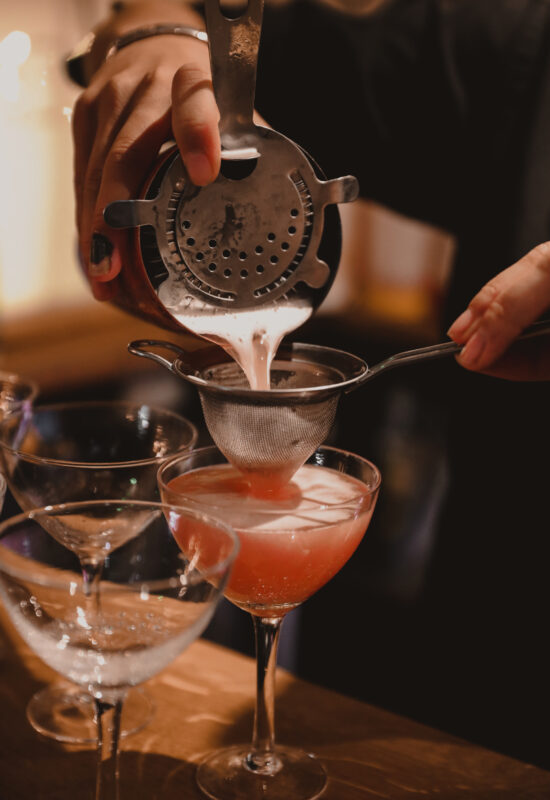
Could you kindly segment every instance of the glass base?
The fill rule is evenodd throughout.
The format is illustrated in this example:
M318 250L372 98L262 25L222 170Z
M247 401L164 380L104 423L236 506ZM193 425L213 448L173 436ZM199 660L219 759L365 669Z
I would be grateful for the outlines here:
M61 742L77 744L97 744L97 728L95 718L95 705L92 697L75 685L61 683L48 686L34 694L27 705L26 713L29 722L36 731L45 736ZM138 732L148 724L154 713L154 705L146 693L141 689L132 689L127 695L123 705L121 736L127 736Z
M282 748L276 750L277 764L274 769L253 770L247 764L251 748L241 745L214 752L199 764L197 771L197 783L206 796L214 800L313 800L321 795L326 785L327 777L324 767L314 756L298 749Z

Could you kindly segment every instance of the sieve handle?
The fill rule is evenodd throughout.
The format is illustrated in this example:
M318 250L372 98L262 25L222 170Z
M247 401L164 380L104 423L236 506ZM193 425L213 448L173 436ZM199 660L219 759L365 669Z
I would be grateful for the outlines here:
M384 371L409 363L433 359L455 354L461 351L463 346L451 341L401 352L389 357L366 371L358 380L354 387L361 385L370 379L375 377ZM550 320L542 320L526 328L517 340L523 340L543 335L547 335L550 331Z
M177 371L175 366L177 361L182 362L186 355L185 351L178 346L170 342L159 340L142 339L133 341L128 344L128 350L131 354L151 360L164 367L177 375ZM178 358L174 358L172 361L147 348L164 348L177 354Z
M248 0L248 6L241 16L234 19L225 17L221 10L219 0L205 0L206 23L209 42L213 87L220 114L219 126L223 149L229 151L247 148L246 133L253 132L255 128L253 120L258 54L263 12L263 0Z

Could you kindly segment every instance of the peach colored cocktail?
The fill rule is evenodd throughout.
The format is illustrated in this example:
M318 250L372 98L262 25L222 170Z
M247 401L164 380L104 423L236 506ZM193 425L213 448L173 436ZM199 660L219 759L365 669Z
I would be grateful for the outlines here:
M218 464L193 470L173 478L164 491L164 500L177 498L195 502L219 515L236 530L240 539L240 551L225 591L226 597L240 607L260 616L280 616L298 605L314 593L337 573L356 549L369 523L375 502L370 489L358 479L329 468L305 464L296 474L291 482L275 491L258 494L250 480L228 464ZM193 531L180 529L175 535L183 551Z

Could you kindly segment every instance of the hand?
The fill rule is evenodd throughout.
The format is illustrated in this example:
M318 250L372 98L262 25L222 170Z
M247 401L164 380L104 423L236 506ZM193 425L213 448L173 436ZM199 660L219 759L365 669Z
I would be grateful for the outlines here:
M204 186L216 178L220 165L219 116L212 89L208 50L205 44L189 37L177 36L157 36L131 44L101 65L93 75L89 85L77 100L73 113L74 166L77 222L81 260L97 299L108 299L110 292L108 284L121 269L120 248L126 233L111 230L103 221L103 210L110 202L137 196L157 157L160 147L171 138L175 138L190 177L196 185ZM127 28L136 27L149 21L142 16L134 20L121 20ZM168 21L180 21L200 27L201 20L174 18L171 11ZM113 35L102 35L106 41L112 41L120 32Z
M457 360L465 368L491 375L516 380L550 380L550 338L545 336L514 343L522 331L550 307L550 241L538 246L516 263L497 275L483 287L449 329L448 334L453 340L464 347Z

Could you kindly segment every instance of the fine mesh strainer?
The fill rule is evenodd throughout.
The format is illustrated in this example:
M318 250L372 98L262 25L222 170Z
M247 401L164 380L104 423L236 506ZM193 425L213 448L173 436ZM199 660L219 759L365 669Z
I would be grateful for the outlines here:
M216 347L207 347L188 353L168 342L141 340L129 344L129 352L153 360L195 386L199 393L206 425L215 443L233 465L244 473L253 472L257 481L261 477L268 481L286 482L327 437L333 423L340 393L352 387L367 370L367 365L360 358L332 348L303 344L284 345L279 349L271 368L271 389L267 391L251 390L244 374L238 365ZM171 360L154 351L160 349L172 350L178 356Z
M397 353L370 368L360 357L332 348L307 344L282 344L277 353L271 369L271 389L266 391L252 390L239 366L217 347L207 346L193 352L186 352L172 343L155 340L138 340L127 346L132 354L153 360L196 387L199 393L206 424L214 442L232 464L243 472L251 472L265 476L266 481L277 480L283 482L289 479L326 438L333 424L340 393L352 391L391 368L457 354L462 347L451 341ZM550 321L544 320L529 326L518 339L522 340L547 335L550 331ZM166 349L176 354L173 361L159 354L157 349Z
M336 204L351 201L358 197L358 182L352 175L325 181L318 167L302 149L282 134L253 122L257 60L264 0L249 0L247 10L235 20L224 17L217 0L205 0L206 15L214 91L220 112L222 164L218 179L206 187L195 187L189 180L179 154L175 150L166 156L142 199L116 201L105 208L104 218L114 228L140 228L140 253L150 282L166 311L192 331L194 318L212 311L235 312L284 301L307 301L313 311L327 295L339 263L341 241L339 216Z

